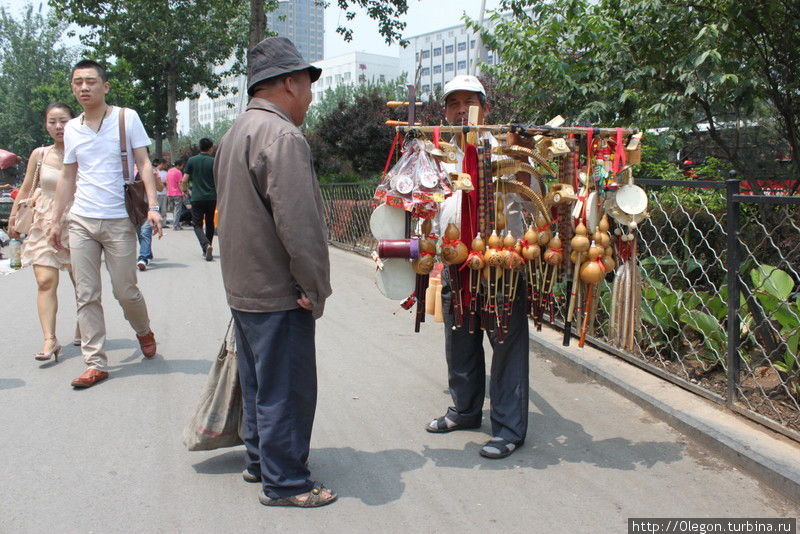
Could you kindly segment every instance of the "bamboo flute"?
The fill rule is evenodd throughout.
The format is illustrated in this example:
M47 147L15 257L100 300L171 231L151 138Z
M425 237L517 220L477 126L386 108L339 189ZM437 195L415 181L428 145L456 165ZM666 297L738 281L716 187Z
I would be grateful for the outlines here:
M583 348L585 344L585 339L587 332L588 328L589 316L589 309L592 304L593 296L594 284L588 284L586 294L587 294L582 327L581 329L579 342L578 347Z
M507 124L505 125L476 125L454 126L438 126L440 133L458 133L463 134L476 132L480 134L487 132L495 134L518 133L525 135L554 135L561 136L569 134L584 135L591 130L595 138L602 137L614 137L618 133L616 128L565 127L558 127L543 125L523 125ZM403 134L413 131L424 133L430 133L434 132L434 126L416 126L412 128L405 126L396 126L397 131ZM638 129L622 128L622 134L627 136L639 133Z

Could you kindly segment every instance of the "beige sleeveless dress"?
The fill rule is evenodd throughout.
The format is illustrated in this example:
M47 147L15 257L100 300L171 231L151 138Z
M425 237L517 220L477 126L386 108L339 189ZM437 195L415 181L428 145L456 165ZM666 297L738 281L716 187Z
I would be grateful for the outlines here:
M48 153L53 147L49 147L42 156L39 185L31 198L35 201L33 221L30 232L25 240L22 255L22 265L37 265L51 267L58 269L70 269L70 254L68 249L58 251L48 242L48 237L53 221L53 212L56 187L61 173L59 169L45 163ZM68 242L68 230L67 215L69 211L69 205L62 216L62 236L61 241L66 247Z

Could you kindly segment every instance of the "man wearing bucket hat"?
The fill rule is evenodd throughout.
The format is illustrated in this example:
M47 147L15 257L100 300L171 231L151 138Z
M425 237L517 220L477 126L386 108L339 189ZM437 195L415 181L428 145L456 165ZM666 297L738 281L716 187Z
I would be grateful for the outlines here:
M502 344L498 342L493 332L487 334L493 349L491 366L490 401L491 439L479 450L482 456L495 459L506 457L523 444L527 432L529 372L528 359L529 350L528 325L523 291L514 303L508 331ZM456 328L453 313L444 311L445 349L448 368L448 382L453 404L444 415L429 422L425 427L428 432L442 433L481 427L485 388L485 361L483 345L483 331L479 328L471 334L467 325ZM466 125L470 106L479 107L478 124L482 124L489 109L483 84L474 76L459 75L445 85L443 99L445 118L450 125ZM515 236L522 236L524 221L520 213L522 208L531 210L533 206L526 206L518 195L507 194L505 210L509 228ZM458 191L444 202L440 211L439 228L444 229L450 221L461 227L461 191ZM443 273L443 310L451 310L452 293L446 269ZM462 172L463 153L459 150L456 164L443 165L448 172ZM481 140L488 140L493 147L499 143L487 132ZM516 177L530 184L530 177L526 175ZM512 144L520 144L519 139L514 139Z
M299 128L311 103L311 84L319 78L321 70L306 62L289 39L271 36L249 50L248 94L252 97L246 111L239 116L219 144L213 169L218 197L220 255L223 280L236 328L240 383L244 402L243 438L247 449L247 465L242 477L248 482L261 482L260 503L271 506L318 507L335 501L338 495L311 480L307 462L317 397L317 386L314 333L316 319L322 315L326 298L330 295L329 262L320 191L309 146Z

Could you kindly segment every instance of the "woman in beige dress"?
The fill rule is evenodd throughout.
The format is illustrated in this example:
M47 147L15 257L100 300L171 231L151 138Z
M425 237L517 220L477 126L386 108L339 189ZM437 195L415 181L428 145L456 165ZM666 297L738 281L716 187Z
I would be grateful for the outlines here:
M32 265L38 288L37 305L44 341L41 351L34 355L36 360L47 361L54 357L57 361L61 348L56 336L56 315L58 307L57 293L60 270L67 270L72 278L69 249L57 250L49 243L48 236L52 222L54 197L57 183L63 169L64 129L67 122L75 116L67 104L55 103L49 105L45 113L45 128L54 141L53 145L35 149L29 158L25 177L9 217L9 235L19 238L21 234L14 228L19 201L29 198L34 204L33 223L25 241L22 256L22 265ZM62 243L68 243L67 224L63 224ZM75 344L80 344L79 334L76 329ZM39 175L38 184L36 183L37 166Z

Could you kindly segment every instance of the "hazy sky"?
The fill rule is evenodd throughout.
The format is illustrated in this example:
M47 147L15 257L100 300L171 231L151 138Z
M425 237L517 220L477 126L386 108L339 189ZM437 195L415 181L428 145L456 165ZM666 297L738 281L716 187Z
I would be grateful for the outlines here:
M404 35L411 36L461 24L461 18L465 12L471 18L478 18L481 0L409 0L409 11L403 20L407 23ZM354 51L364 51L395 56L399 54L398 45L386 46L378 32L378 26L361 10L353 22L358 23L351 26L357 28L351 43L345 43L340 35L335 32L339 20L345 21L344 13L337 8L329 7L326 12L325 56L330 57ZM495 8L500 0L487 0L486 5L487 10Z
M345 20L344 13L335 7L328 7L325 16L325 57L332 57L354 51L360 51L397 56L400 48L396 45L389 46L385 44L377 29L377 24L369 18L363 10L358 10L356 18L349 25L355 29L353 39L350 43L345 43L341 36L335 32L337 25ZM469 17L477 18L480 7L480 0L409 0L409 10L404 20L407 24L405 35L410 36L460 24L462 15L466 12ZM0 6L9 8L16 16L30 0L0 0ZM487 11L497 6L500 0L486 0Z

